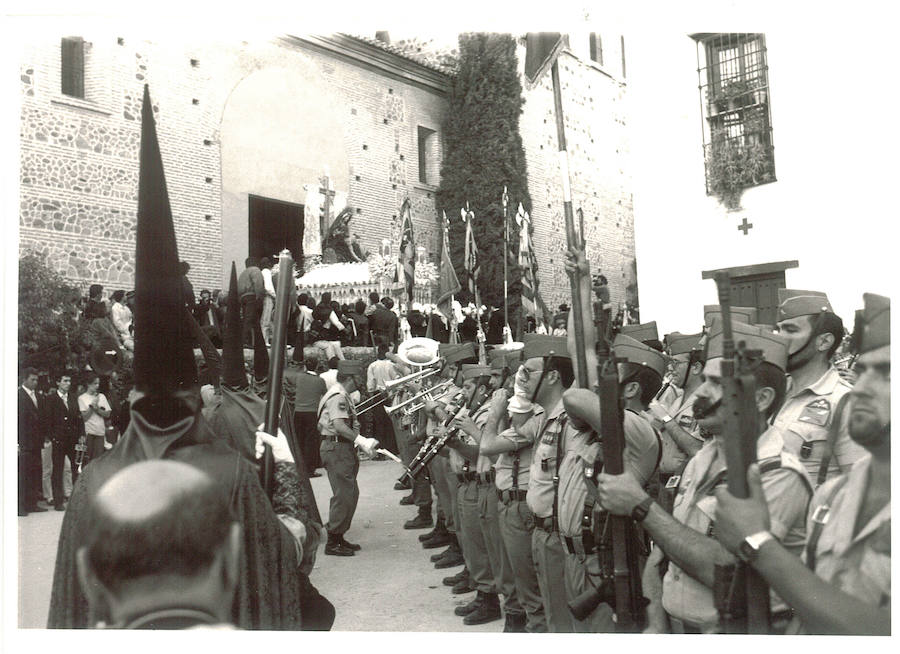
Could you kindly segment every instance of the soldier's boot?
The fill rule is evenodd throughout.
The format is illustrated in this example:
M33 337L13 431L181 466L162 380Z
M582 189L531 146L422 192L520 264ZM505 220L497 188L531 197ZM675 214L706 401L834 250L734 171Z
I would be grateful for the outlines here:
M349 542L341 534L340 539L340 544L344 547L349 549L353 551L361 551L361 546L357 544Z
M413 488L409 482L403 482L397 481L394 486L394 490L410 490Z
M414 494L410 493L402 498L399 502L400 505L405 506L409 506L414 504Z
M451 546L442 558L435 562L435 569L442 569L464 565L465 561L461 550L458 544L455 545L451 544Z
M419 507L418 513L416 517L404 523L404 529L420 529L430 527L433 525L430 506L423 507Z
M442 581L443 585L452 587L459 583L459 582L469 578L469 572L466 566L460 572L453 576L445 577Z
M465 616L463 623L466 625L478 625L497 620L501 618L501 612L499 598L496 593L483 593L483 599L484 601L472 612Z
M446 527L445 522L443 517L439 515L436 522L435 528L431 531L424 534L420 534L418 537L418 541L423 542L429 540L437 534L441 533L446 532ZM429 513L430 511L430 505L429 508Z
M431 562L435 563L449 555L453 551L459 551L459 545L454 533L448 532L445 542L446 545L448 545L447 549L442 552L435 554L430 557ZM427 545L424 546L427 548L432 548Z
M455 595L464 594L472 592L476 590L473 580L468 575L466 577L454 585L451 592Z
M507 613L505 617L505 623L503 632L508 633L525 633L526 629L525 629L527 618L526 613Z
M342 535L329 533L327 543L325 549L325 555L343 556L345 557L354 556L355 552L342 544Z
M480 591L478 591L476 597L471 601L465 605L457 606L454 610L454 614L461 617L464 617L477 610L484 601L484 594Z

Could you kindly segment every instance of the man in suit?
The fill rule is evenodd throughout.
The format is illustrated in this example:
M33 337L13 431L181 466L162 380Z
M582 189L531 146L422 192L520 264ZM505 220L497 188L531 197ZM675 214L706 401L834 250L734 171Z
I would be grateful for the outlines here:
M71 394L71 375L65 371L59 375L56 391L51 391L45 398L44 414L47 433L52 443L52 466L51 481L54 506L57 511L62 511L65 498L63 482L65 459L69 459L73 486L78 476L75 447L84 430L84 423L79 412L77 398Z
M18 414L18 516L27 516L29 512L42 512L48 510L37 505L41 492L40 488L42 472L41 453L44 438L42 433L41 408L36 391L38 380L37 370L27 367L22 374L20 387L17 392Z
M389 297L383 297L381 300L381 307L376 308L374 312L369 316L369 321L373 339L373 345L385 344L398 342L399 332L399 321L396 315L390 310L393 306L393 300Z

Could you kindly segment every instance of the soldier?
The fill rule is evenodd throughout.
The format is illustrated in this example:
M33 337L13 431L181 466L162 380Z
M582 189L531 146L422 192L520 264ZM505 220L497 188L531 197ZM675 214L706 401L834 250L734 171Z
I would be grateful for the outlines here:
M591 427L570 431L559 468L559 536L565 547L565 590L567 602L571 605L583 593L601 583L594 534L601 530L592 529L592 520L604 520L595 503L595 494L586 481L584 471L586 467L593 469L602 458L602 445L600 437L601 417L596 393L582 389L571 389L563 397L565 409L576 424L586 424ZM616 358L623 360L618 367L621 398L624 406L623 423L625 440L624 465L640 486L646 487L657 468L661 454L660 438L645 416L647 405L660 389L665 368L665 357L651 347L621 333L612 345ZM611 632L616 630L609 605L601 604L582 620L572 619L576 632Z
M659 468L660 502L670 512L678 479L669 483L673 476L679 476L686 462L700 450L704 440L698 423L692 414L696 393L703 381L704 352L700 344L701 333L686 335L675 332L665 336L673 366L672 384L682 390L677 400L668 407L657 400L650 402L648 409L653 417L651 424L661 433L662 453Z
M525 413L517 413L511 425L504 429L509 402L506 391L495 391L480 448L481 454L488 456L499 455L495 465L497 486L500 496L499 518L502 538L514 571L517 596L526 613L526 632L548 632L548 622L537 572L534 551L532 546L535 518L527 501L534 446L541 440L540 427L547 421L543 415L546 408L553 410L563 389L573 382L573 373L565 338L530 334L525 337L522 366L518 370L516 383L527 402L534 403ZM557 565L557 575L562 568Z
M785 401L773 423L783 432L787 449L803 461L815 486L842 473L848 472L851 466L865 454L865 450L850 438L847 428L847 416L843 408L851 388L829 361L841 343L844 332L842 321L833 311L826 295L817 291L779 289L778 332L790 340L788 363L788 389Z
M871 635L891 635L890 474L890 298L865 293L865 310L859 338L858 380L851 392L848 408L850 436L868 453L854 464L847 475L834 478L819 487L810 504L808 537L804 552L806 566L771 537L778 519L770 516L761 487L759 467L751 466L748 475L751 497L745 500L737 499L724 489L717 493L716 536L722 544L753 566L792 608L796 617L790 632Z
M663 344L659 341L658 329L655 321L651 321L646 323L625 325L620 328L619 334L628 336L660 352L663 352Z
M630 471L620 475L600 474L598 480L599 499L604 508L617 515L629 515L647 531L657 545L646 566L659 566L663 555L668 559L668 568L663 580L661 599L644 588L651 601L648 611L649 630L682 633L708 633L717 629L718 616L713 598L714 570L716 563L731 561L731 556L714 538L715 489L725 482L726 466L722 428L720 375L723 352L723 339L720 321L716 321L710 330L704 371L705 381L696 392L694 413L699 425L713 436L688 463L681 478L672 516L668 514L645 492ZM745 417L756 421L758 434L757 455L762 473L762 482L772 516L772 532L789 550L799 554L805 535L805 511L812 488L804 467L795 457L785 450L781 432L766 424L779 405L784 393L788 340L758 327L735 322L733 326L735 341L744 341L749 349L761 349L763 358L753 370L756 383L755 402L758 415ZM776 596L772 603L772 619L783 629L790 611ZM666 613L659 611L659 599Z
M353 556L361 547L345 540L344 535L349 528L358 503L359 491L357 476L360 463L353 446L357 446L373 457L379 441L361 436L358 432L358 423L350 395L354 391L363 387L364 374L361 362L352 360L340 360L338 364L337 383L328 390L319 402L318 428L322 436L321 455L333 494L329 506L329 517L326 526L328 537L324 554L340 556Z

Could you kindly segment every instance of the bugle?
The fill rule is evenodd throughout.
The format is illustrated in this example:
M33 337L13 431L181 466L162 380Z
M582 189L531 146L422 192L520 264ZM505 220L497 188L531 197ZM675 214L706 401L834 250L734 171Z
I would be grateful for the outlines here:
M378 391L355 406L356 415L360 415L374 408L383 404L389 400L391 395L402 389L405 385L423 380L439 372L437 368L429 368L418 371L397 379L385 382L385 388Z
M389 416L394 414L398 411L402 410L406 413L413 413L424 406L424 404L418 405L413 404L423 399L430 400L445 396L453 382L452 380L445 380L409 398L398 404L386 408L386 411ZM407 408L413 405L417 408Z

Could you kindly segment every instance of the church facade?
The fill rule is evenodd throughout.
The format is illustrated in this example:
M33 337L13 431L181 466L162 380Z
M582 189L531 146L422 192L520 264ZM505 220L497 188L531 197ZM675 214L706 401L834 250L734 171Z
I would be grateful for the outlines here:
M181 258L189 262L194 288L225 288L232 260L241 271L245 257L271 254L285 244L309 257L322 254L321 231L345 205L353 211L348 231L359 236L360 249L378 253L386 238L398 248L400 205L410 199L416 243L435 262L440 252L439 225L433 198L440 182L442 128L453 70L435 60L376 39L346 35L279 37L267 41L190 44L172 41L135 41L102 33L31 44L20 59L21 118L19 252L35 251L75 284L102 283L107 291L132 288L142 85L150 86ZM637 304L634 228L628 151L624 43L618 35L570 35L570 45L560 60L574 206L582 211L591 269L608 277L613 302ZM568 280L562 268L565 236L550 75L525 90L525 106L520 125L525 148L541 292L550 308L569 300Z

